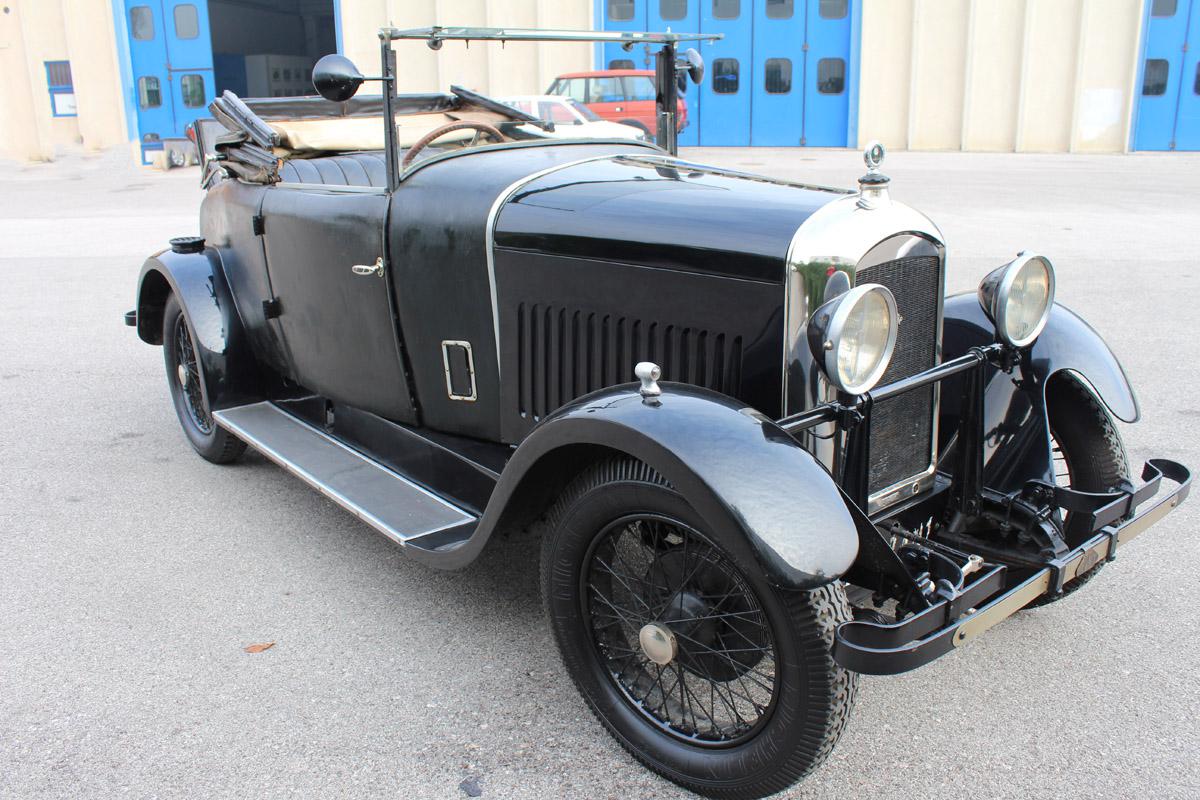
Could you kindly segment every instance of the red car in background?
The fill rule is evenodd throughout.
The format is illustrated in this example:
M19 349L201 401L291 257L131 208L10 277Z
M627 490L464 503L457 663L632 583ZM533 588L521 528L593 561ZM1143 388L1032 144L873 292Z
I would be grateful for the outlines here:
M655 73L651 70L613 69L563 74L556 79L545 94L569 97L586 106L600 118L638 127L652 138L657 128L656 111ZM687 106L682 96L678 104L678 130L682 131L687 125Z

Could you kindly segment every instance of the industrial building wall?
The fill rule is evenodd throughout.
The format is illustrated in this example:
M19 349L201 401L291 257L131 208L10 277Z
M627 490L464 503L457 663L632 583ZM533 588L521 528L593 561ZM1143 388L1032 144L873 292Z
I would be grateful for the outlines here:
M1142 0L863 0L860 95L858 132L860 144L876 138L893 147L926 150L1120 152L1127 148L1137 66Z
M57 149L81 145L97 151L126 141L123 104L115 54L112 9L109 0L6 0L0 6L0 88L0 156L36 160L52 159ZM70 62L76 116L54 116L47 81L46 62Z
M420 42L396 42L400 92L445 91L452 83L494 95L542 93L559 73L591 69L592 46L574 43L515 43L503 47L497 43L472 43L468 49L462 42L449 42L437 53ZM592 27L592 3L587 0L341 0L341 24L344 51L366 75L379 72L379 28L390 24L401 29L434 25L588 29Z

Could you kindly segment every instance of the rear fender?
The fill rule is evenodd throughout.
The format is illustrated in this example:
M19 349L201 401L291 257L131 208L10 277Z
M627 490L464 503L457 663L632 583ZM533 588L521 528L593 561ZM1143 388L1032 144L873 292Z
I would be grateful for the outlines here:
M216 410L261 398L255 363L223 272L219 254L213 247L200 252L180 253L168 250L151 257L144 263L138 280L137 311L137 332L140 339L151 344L163 344L163 314L167 298L173 293L185 311L203 378L202 385L209 408Z
M561 408L538 425L513 454L502 474L474 537L458 556L465 562L477 554L490 534L517 506L529 503L531 484L554 479L538 466L555 463L555 471L580 471L600 453L620 453L647 463L675 488L722 537L722 541L742 569L762 571L776 585L794 589L813 588L833 581L848 570L858 554L858 530L830 474L803 448L769 419L728 396L689 385L664 383L662 397L645 401L633 385L604 389ZM557 459L562 453L570 453L571 465Z
M1120 364L1100 335L1075 313L1056 302L1052 309L1045 329L1011 375L989 366L986 382L984 417L984 484L999 491L1015 491L1031 479L1055 480L1046 409L1046 390L1053 378L1068 376L1084 385L1117 419L1133 423L1141 416L1136 397ZM995 341L994 327L983 312L973 292L945 299L943 358L947 360L963 355L972 347L987 345ZM940 424L943 468L953 464L954 434L958 427L963 383L958 377L943 382Z

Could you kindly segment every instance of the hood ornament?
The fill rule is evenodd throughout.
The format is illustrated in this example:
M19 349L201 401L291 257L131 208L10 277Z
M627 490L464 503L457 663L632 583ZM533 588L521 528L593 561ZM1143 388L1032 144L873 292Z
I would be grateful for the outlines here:
M885 147L878 141L873 139L867 145L863 153L864 161L867 167L867 172L859 179L860 191L858 206L865 209L872 209L888 204L890 200L889 190L890 178L878 170L886 155Z

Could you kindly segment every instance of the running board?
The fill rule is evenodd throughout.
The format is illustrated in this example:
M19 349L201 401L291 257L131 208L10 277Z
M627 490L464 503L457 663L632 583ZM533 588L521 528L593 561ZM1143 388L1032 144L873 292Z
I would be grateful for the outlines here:
M429 550L440 550L452 547L469 538L477 523L477 517L362 454L269 402L259 402L213 412L218 424L398 544Z

